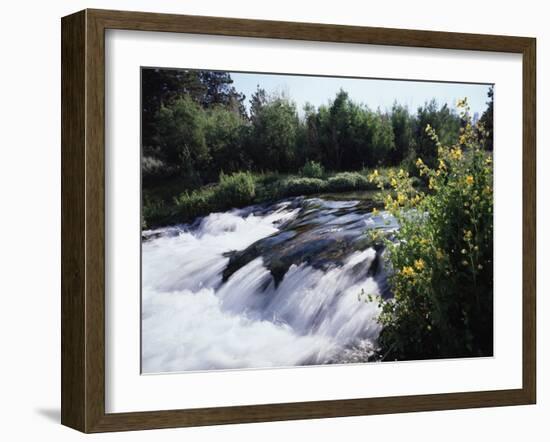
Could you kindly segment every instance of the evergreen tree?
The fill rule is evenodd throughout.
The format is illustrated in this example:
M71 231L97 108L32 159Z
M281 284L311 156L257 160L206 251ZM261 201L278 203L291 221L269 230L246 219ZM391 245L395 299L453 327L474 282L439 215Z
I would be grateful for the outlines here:
M488 96L489 100L486 104L487 104L487 108L482 115L479 121L483 126L485 133L483 134L478 134L478 137L483 144L486 150L493 151L493 118L494 96L494 88L495 87L491 86L488 92Z
M407 107L394 103L391 114L391 121L394 138L394 142L395 148L390 153L390 160L391 164L396 165L405 159L411 148L414 148L413 137L413 121Z

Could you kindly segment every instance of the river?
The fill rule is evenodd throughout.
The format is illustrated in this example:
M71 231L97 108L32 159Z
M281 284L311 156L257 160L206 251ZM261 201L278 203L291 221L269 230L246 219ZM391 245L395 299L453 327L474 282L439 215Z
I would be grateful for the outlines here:
M389 296L382 249L373 247L365 233L368 229L396 230L395 220L385 212L372 214L372 202L343 195L336 199L332 196L310 198L298 197L276 203L211 214L186 225L177 225L142 233L142 369L144 373L292 366L366 362L374 353L380 328L376 320L379 312L377 302L370 302L360 293Z

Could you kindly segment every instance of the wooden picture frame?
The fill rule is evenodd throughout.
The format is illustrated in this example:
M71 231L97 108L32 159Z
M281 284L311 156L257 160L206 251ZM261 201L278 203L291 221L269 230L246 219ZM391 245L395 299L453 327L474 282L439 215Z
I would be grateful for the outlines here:
M62 341L62 424L84 432L99 432L348 416L481 407L533 404L536 399L536 127L536 40L532 38L302 23L99 10L86 10L62 18ZM519 389L290 403L109 414L105 412L105 112L105 29L153 31L280 39L384 45L409 47L504 52L521 54L523 58L523 367L523 385Z

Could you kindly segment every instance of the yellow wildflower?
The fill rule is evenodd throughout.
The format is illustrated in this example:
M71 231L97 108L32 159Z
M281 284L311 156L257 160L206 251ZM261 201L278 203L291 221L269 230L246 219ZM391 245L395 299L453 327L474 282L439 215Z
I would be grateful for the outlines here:
M422 271L425 267L425 261L421 258L414 261L414 265L417 270Z
M469 185L473 185L474 181L474 179L472 175L468 175L466 178L466 183Z
M435 179L432 177L430 177L429 182L429 186L428 184L429 189L433 190L434 188L435 190Z
M395 178L391 178L390 185L391 183L391 186L395 188L395 186L396 188L398 184Z
M391 210L393 205L393 200L392 196L388 194L385 199L384 201L385 205L385 209L387 210Z
M404 266L401 271L401 273L405 276L409 277L413 277L415 274L415 272L412 266Z
M397 200L398 204L402 204L401 205L405 203L407 198L406 197L403 193L398 193L397 198Z
M369 174L368 178L369 182L372 182L379 177L379 174L377 169L376 169L370 174Z
M372 212L372 216L375 216L379 214L379 212L377 208L373 208Z
M451 149L451 157L456 160L460 160L462 157L462 150L459 148L454 148L456 149Z

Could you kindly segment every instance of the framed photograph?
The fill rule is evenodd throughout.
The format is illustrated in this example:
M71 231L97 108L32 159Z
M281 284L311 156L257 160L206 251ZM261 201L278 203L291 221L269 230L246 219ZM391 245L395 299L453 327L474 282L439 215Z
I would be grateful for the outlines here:
M536 401L535 288L536 248L536 99L536 44L533 38L96 10L87 10L62 18L62 423L84 432L97 432L530 404Z

